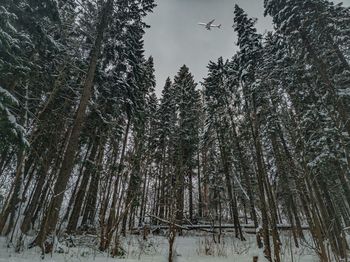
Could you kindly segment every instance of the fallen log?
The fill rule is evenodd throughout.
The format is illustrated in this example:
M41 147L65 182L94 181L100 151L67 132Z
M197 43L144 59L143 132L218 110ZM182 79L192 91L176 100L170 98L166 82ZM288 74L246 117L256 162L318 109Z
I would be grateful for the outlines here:
M167 220L157 217L158 216L149 215L149 216L158 220L164 223L169 224L167 225L162 225L164 226L159 225L148 226L151 230L152 231L159 229L168 229L171 222ZM174 223L172 223L175 227L180 229L190 231L188 230L193 230L192 226L196 226L198 225L190 224L186 225L182 225ZM197 230L206 231L204 232L213 233L218 233L215 231L211 230L207 230L204 228L197 228ZM144 227L139 227L134 230L140 230ZM132 229L133 232L134 229ZM154 228L152 227L154 226ZM212 229L211 227L210 229Z
M194 230L211 230L211 233L216 232L213 230L218 229L235 229L235 226L232 224L213 225L207 224L202 224L190 225L192 224L183 225L175 224L175 226L181 229L189 231ZM256 230L254 224L241 224L241 227L246 233L250 233L255 234ZM153 225L147 226L152 230L150 231L159 230L167 230L170 226L162 224L164 225ZM288 224L278 224L277 227L278 230L291 230L292 226ZM143 229L143 227L132 228L132 232L138 231ZM309 226L305 225L304 225L300 227L303 230L309 230ZM163 219L158 220L167 223L169 222Z

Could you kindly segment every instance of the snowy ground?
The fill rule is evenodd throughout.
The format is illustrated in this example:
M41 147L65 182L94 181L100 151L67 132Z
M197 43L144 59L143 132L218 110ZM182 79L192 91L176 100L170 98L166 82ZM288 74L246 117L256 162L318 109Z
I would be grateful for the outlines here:
M18 262L41 261L64 262L78 262L82 261L93 262L134 262L138 261L151 262L167 262L167 257L168 243L165 237L154 236L149 238L147 242L142 241L140 236L133 236L123 240L123 246L126 251L125 258L114 258L108 257L108 254L99 252L96 245L87 247L64 248L65 253L54 253L52 256L47 254L43 261L40 257L40 252L37 248L26 250L21 253L15 253L13 248L7 247L5 238L0 238L0 262ZM253 256L259 256L259 262L263 262L267 261L262 255L262 251L257 249L255 244L254 237L249 237L247 241L243 242L235 239L231 236L226 235L220 244L215 244L210 235L204 236L193 236L178 237L175 244L176 252L176 262L240 262L253 261ZM298 249L290 248L291 244L289 236L284 236L282 240L283 244L283 253L282 262L294 261L307 262L318 261L317 257L315 257L313 251L308 248L304 247ZM293 259L290 258L293 253Z

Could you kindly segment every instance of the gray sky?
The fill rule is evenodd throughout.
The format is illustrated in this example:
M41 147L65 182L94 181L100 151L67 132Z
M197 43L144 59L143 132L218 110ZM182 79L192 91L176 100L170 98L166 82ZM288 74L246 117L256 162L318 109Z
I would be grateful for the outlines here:
M270 17L263 17L263 0L156 0L158 5L152 14L147 17L146 22L152 27L146 31L145 40L145 48L147 56L151 55L154 57L157 83L157 94L159 95L164 85L165 79L169 76L173 79L180 67L185 63L194 75L197 82L201 81L207 74L206 66L210 60L215 61L218 57L222 56L226 59L232 57L236 49L236 34L233 30L232 26L233 22L233 10L234 4L240 5L250 16L258 18L257 28L260 33L272 29L272 21ZM210 31L196 24L199 22L207 22L215 18L215 24L222 24L222 30L214 28ZM350 0L342 0L346 6L350 6Z

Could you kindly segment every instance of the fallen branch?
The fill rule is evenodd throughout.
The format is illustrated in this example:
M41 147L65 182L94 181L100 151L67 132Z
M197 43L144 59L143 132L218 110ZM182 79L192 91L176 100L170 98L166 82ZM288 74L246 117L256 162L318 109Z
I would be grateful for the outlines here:
M187 226L183 226L169 221L158 217L153 215L150 215L148 216L156 219L160 221L169 224L167 225L172 225L180 229L186 230L190 230ZM169 226L165 226L168 227L165 229L169 228ZM157 229L157 226L156 227Z

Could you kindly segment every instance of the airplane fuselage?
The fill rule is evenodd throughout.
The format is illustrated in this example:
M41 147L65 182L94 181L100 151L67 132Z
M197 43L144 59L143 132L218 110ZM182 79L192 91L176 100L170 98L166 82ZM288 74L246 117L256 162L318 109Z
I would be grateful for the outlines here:
M221 24L217 25L215 25L212 23L216 20L213 20L208 23L198 23L199 25L206 26L204 27L208 30L211 30L211 28L221 28Z

